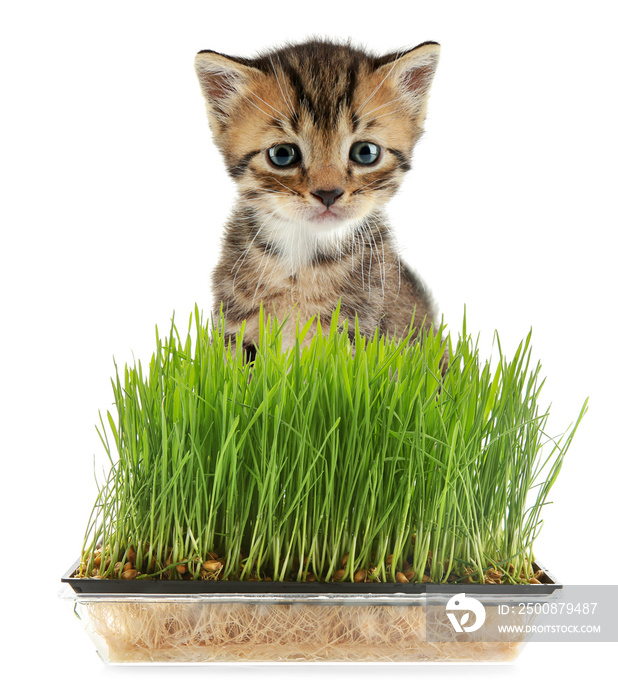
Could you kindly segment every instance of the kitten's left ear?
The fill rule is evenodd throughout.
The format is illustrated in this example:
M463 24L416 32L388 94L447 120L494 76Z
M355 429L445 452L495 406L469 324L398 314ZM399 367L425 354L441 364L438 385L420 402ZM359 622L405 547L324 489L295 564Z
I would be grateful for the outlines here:
M402 54L393 54L383 57L382 64L377 70L385 80L393 81L408 103L411 110L424 116L429 92L436 70L440 53L440 45L434 42L426 42Z

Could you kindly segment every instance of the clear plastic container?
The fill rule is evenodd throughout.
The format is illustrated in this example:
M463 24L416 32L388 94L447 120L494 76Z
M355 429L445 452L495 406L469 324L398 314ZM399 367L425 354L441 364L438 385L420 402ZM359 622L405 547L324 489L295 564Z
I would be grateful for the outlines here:
M537 585L533 594L517 595L481 591L472 597L482 604L483 626L473 633L454 627L447 608L453 601L453 587L443 593L394 593L383 595L372 593L285 594L267 593L241 594L107 594L79 593L66 586L60 595L70 601L105 663L194 663L265 662L304 663L370 662L374 663L473 662L511 662L517 657L526 640L525 634L503 633L499 627L515 620L504 611L511 604L552 599L561 591ZM461 624L476 618L469 615L461 618Z

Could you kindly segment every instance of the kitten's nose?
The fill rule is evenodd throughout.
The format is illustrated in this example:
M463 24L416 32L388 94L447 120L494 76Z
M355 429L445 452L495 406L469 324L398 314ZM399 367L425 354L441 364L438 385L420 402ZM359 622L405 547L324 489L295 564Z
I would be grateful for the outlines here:
M324 205L328 208L343 194L343 190L339 189L334 189L330 190L316 190L311 193L313 196L321 200Z

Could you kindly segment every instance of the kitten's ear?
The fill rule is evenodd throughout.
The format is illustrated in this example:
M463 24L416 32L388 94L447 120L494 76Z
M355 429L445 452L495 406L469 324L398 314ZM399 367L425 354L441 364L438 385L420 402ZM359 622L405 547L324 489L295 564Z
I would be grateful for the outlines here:
M383 57L382 64L378 69L384 79L394 82L413 112L424 114L430 89L438 63L440 52L440 45L434 42L426 42L404 53L393 54Z
M246 64L242 60L227 56L211 51L200 51L195 58L195 68L204 98L205 98L211 125L217 131L229 118L242 95L243 89L253 79L260 75L260 71Z

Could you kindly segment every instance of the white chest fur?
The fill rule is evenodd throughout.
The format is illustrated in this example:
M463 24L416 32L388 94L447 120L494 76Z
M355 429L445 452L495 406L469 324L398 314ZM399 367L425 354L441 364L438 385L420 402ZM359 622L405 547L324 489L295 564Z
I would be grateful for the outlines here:
M274 217L262 223L260 234L262 240L276 247L281 262L286 266L290 274L297 274L304 268L311 266L319 254L325 254L335 257L339 256L346 242L350 240L354 233L355 227L354 222L333 222L315 223L307 221L289 221Z

